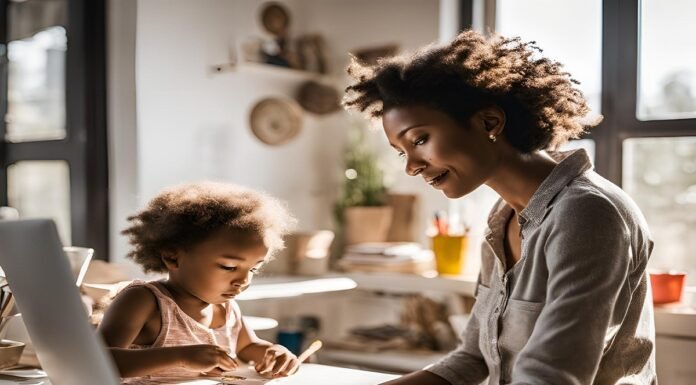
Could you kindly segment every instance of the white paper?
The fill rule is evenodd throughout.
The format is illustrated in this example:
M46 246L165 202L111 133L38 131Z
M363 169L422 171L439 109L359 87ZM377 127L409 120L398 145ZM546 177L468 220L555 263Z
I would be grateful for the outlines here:
M221 384L238 385L261 385L273 382L276 383L273 379L264 378L257 373L254 368L250 366L238 368L232 371L224 372L223 376L217 377L182 378L152 377L142 382L143 385L168 384L195 385Z
M224 374L220 379L221 382L225 384L244 385L258 385L265 384L271 381L272 379L265 378L258 374L258 372L251 366L241 366L234 370L222 373Z

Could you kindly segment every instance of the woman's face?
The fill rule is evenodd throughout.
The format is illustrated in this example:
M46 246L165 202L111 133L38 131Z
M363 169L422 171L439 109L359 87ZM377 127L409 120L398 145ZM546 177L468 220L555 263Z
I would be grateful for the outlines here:
M494 145L487 136L491 133L496 134L501 130L499 116L492 119L487 115L499 113L495 111L476 112L469 120L468 126L463 126L444 113L424 105L394 107L386 110L382 118L385 133L390 143L405 160L405 170L408 175L423 177L424 181L436 189L441 190L448 198L458 198L473 191L490 178L498 162L499 157Z

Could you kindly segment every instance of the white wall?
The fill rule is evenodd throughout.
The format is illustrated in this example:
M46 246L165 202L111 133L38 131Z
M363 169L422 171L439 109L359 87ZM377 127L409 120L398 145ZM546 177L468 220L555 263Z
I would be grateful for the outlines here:
M332 208L341 176L341 155L347 128L351 123L348 113L341 112L325 117L306 116L302 133L291 142L279 147L267 147L252 136L248 127L248 114L255 101L268 96L291 96L304 77L244 70L214 74L209 70L213 65L228 62L238 39L262 33L257 23L258 6L264 1L198 0L137 0L136 25L118 28L112 14L111 33L135 33L135 92L124 92L116 96L126 101L121 109L135 117L130 104L134 100L137 107L137 130L133 132L134 122L113 117L110 121L112 144L112 260L120 263L128 250L126 243L118 233L125 225L125 216L143 205L165 186L190 181L209 179L228 181L262 189L285 200L300 221L300 229L333 228ZM343 89L347 81L343 73L349 49L395 42L405 50L411 50L437 40L440 22L438 2L426 0L344 0L283 0L292 12L292 33L317 32L324 36L333 81ZM416 178L408 178L400 171L393 176L395 191L423 193L421 216L423 220L437 209L448 207L446 199ZM122 72L119 67L128 65L129 58L112 56L122 54L111 49L111 72ZM396 154L385 144L380 131L374 131L375 141L380 142L385 159L396 160ZM133 19L133 10L129 10L119 17ZM119 80L119 76L111 76L110 88Z
M126 217L132 213L139 204L138 195L138 177L137 122L135 58L137 0L113 0L108 2L108 22L107 89L108 147L109 155L110 249L110 255L114 261L120 261L127 252L128 248L127 240L118 234L126 225Z

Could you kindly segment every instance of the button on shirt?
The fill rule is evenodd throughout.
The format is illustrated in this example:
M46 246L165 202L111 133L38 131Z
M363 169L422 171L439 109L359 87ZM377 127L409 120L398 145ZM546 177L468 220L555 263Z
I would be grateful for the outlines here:
M518 213L522 240L521 258L511 269L505 267L504 240L506 223L513 214L513 209L502 200L494 206L488 221L489 228L482 249L482 262L474 307L460 346L441 361L425 369L455 385L500 384L560 385L597 384L656 384L652 301L645 268L653 246L645 219L633 201L619 188L591 170L591 164L584 149L571 152L549 154L559 162L532 197L525 209Z

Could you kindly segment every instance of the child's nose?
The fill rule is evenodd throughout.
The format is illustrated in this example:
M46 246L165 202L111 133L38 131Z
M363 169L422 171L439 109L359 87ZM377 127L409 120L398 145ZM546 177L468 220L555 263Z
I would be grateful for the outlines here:
M236 279L232 281L233 286L242 287L246 286L249 282L252 275L251 273L247 273L242 279Z

